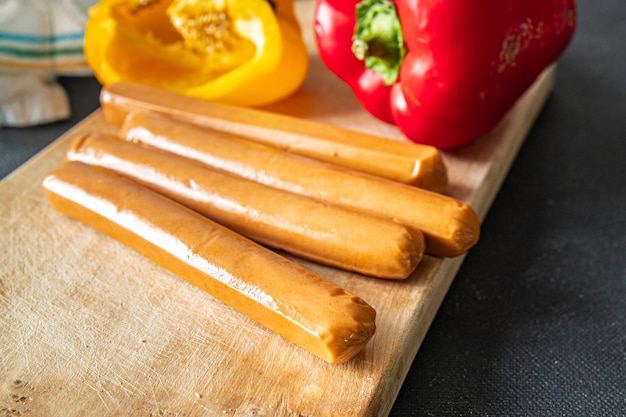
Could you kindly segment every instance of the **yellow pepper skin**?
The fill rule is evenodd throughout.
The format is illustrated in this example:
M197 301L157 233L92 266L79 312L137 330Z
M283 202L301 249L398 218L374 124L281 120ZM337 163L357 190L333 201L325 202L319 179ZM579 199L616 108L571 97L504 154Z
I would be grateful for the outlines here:
M278 101L295 93L303 83L309 68L309 56L294 9L293 0L157 0L102 0L89 10L90 15L85 30L84 52L88 63L99 82L104 85L122 81L141 83L204 99L242 106L262 106Z

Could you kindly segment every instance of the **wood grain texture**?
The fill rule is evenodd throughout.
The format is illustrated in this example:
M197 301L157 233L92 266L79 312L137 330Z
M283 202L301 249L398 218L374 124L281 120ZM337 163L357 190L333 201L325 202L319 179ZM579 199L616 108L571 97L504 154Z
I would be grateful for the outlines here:
M112 131L97 111L0 183L0 233L2 237L0 263L0 415L77 416L382 416L387 415L425 334L464 257L442 260L428 256L408 280L401 282L372 279L292 258L369 302L378 312L376 335L359 357L343 365L330 365L276 335L113 240L58 213L49 206L39 185L45 174L60 162L70 141L79 134L91 131ZM470 203L483 219L521 145L550 91L556 69L550 68L494 132L462 150L443 154L450 173L450 195ZM396 128L380 123L361 110L347 88L333 77L316 57L310 29L313 1L296 3L312 53L311 73L299 94L267 109L402 140Z

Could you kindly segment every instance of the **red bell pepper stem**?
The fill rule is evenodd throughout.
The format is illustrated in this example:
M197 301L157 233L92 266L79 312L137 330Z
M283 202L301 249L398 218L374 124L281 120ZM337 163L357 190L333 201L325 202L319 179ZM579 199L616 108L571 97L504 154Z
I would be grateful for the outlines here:
M406 52L402 28L393 3L388 0L363 0L355 6L356 22L351 49L356 58L364 62L366 68L370 69L382 76L386 87L396 82L399 76L400 68Z
M357 58L352 52L352 47L355 24L355 8L357 1L326 1L322 0L317 2L315 15L314 30L316 34L316 44L321 59L337 76L351 87L359 103L370 113L376 117L388 123L393 123L390 106L387 104L390 100L391 86L385 86L384 80L378 73L365 67L363 61Z

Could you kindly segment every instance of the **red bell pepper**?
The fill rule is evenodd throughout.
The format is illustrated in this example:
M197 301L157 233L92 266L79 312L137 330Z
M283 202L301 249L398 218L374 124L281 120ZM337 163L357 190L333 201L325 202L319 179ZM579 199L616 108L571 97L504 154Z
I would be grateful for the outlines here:
M318 0L315 13L315 38L320 57L327 67L350 86L361 105L377 118L396 125L410 141L436 146L440 149L448 149L467 144L491 131L536 79L543 70L556 61L572 39L576 26L577 14L574 0Z

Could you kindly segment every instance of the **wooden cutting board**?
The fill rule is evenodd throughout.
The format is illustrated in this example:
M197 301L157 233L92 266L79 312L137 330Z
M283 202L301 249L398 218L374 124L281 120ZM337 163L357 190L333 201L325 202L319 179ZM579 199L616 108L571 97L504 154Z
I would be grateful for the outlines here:
M75 416L379 416L387 415L429 326L464 257L442 260L428 256L410 279L402 282L372 279L298 260L304 265L366 300L377 310L377 333L362 353L348 364L330 365L276 335L113 240L58 213L49 206L39 186L44 174L59 164L70 141L79 134L93 130L112 131L98 110L0 183L1 252L0 267L0 415ZM470 203L483 219L517 152L551 90L555 68L548 69L492 134L461 150L443 154L451 176L450 195ZM287 101L271 106L270 110L403 140L396 128L377 121L360 109L347 87L332 76L315 55L311 27L313 0L296 3L312 55L311 72L301 91Z

